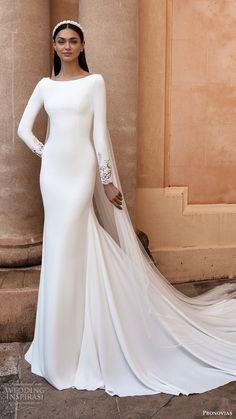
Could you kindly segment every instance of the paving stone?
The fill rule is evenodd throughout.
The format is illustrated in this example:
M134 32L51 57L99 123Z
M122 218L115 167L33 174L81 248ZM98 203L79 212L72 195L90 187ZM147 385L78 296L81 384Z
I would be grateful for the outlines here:
M199 293L197 294L202 294L202 293L211 289L226 282L229 283L235 283L236 281L235 279L230 280L228 279L218 279L216 280L202 281L194 282L193 285L196 290Z
M7 376L11 376L17 374L18 374L18 365L20 357L22 352L20 343L16 342L12 342L14 343L0 343L0 377Z
M17 418L16 414L17 408L17 401L13 394L14 392L14 385L16 385L19 381L18 376L17 374L13 374L11 375L9 374L4 377L0 377L0 418L3 419L15 419Z
M198 295L198 292L196 288L195 288L193 283L179 283L174 285L176 289L177 289L186 295L190 297L193 297Z
M236 382L234 382L201 394L194 394L187 396L183 395L175 396L161 409L151 419L175 419L179 418L184 419L201 419L204 417L227 417L236 418Z
M144 396L123 397L121 398L117 397L117 402L118 410L120 414L120 418L125 419L143 419L152 418L155 416L156 412L161 411L162 408L171 400L173 396L167 394L161 393L156 395Z

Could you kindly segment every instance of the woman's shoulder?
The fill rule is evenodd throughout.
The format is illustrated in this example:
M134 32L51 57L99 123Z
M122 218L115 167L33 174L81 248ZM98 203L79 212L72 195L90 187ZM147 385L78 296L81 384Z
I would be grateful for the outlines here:
M42 76L41 80L40 78L36 84L36 86L39 86L40 87L44 85L49 78L49 77L44 76L43 78Z
M105 80L104 76L100 73L94 73L95 79L96 86L97 85L105 85Z

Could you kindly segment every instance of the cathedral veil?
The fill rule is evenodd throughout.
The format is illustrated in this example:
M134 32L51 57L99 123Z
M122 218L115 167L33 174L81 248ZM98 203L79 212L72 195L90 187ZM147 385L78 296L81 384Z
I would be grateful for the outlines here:
M236 296L236 284L229 283L220 285L202 295L195 297L188 297L176 289L161 273L150 258L144 247L138 238L134 230L125 201L123 192L119 177L111 139L108 127L107 128L107 145L110 157L113 176L113 182L123 195L122 210L117 209L114 205L110 203L105 194L99 175L99 171L97 171L96 181L94 195L95 202L101 225L119 245L132 263L136 266L146 290L150 284L155 287L158 281L157 291L160 292L160 285L162 285L163 294L167 291L169 297L174 296L183 301L196 306L206 305L223 299L230 299Z

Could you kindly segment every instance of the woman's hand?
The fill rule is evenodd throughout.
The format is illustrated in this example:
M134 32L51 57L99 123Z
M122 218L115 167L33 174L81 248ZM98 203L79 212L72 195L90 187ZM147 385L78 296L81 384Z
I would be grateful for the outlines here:
M103 184L104 190L106 195L110 202L114 205L119 209L122 209L122 200L123 198L121 193L118 188L117 188L112 184L114 183L110 183L108 184Z

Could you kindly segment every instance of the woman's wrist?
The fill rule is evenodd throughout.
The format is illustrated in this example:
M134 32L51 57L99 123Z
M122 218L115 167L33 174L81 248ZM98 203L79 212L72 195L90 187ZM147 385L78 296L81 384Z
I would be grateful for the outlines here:
M105 183L107 184L103 183L104 188L105 187L106 187L110 185L113 185L113 182L108 182L110 183Z

